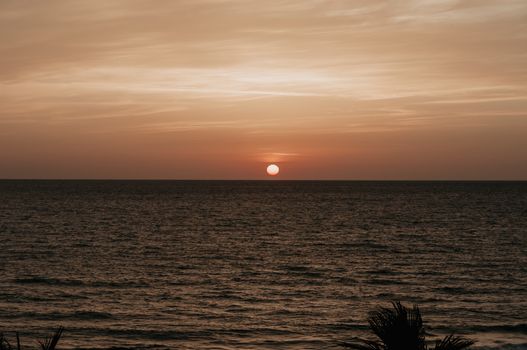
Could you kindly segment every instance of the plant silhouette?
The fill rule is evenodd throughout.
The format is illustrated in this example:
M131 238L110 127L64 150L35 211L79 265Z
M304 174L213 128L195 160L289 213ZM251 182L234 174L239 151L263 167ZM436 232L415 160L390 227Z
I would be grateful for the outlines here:
M371 330L377 339L373 340L361 339L354 339L354 341L342 343L344 347L357 350L428 350L429 348L426 341L425 330L419 308L415 304L411 309L406 307L399 302L392 302L393 308L380 308L369 315L368 322ZM465 349L474 344L474 341L458 336L450 335L440 340L436 340L433 350L460 350Z
M64 327L59 327L54 334L43 341L38 342L41 350L55 350L64 330ZM16 334L16 339L17 343L16 347L12 346L5 336L0 332L0 350L21 350L22 348L20 341L20 338L18 332Z

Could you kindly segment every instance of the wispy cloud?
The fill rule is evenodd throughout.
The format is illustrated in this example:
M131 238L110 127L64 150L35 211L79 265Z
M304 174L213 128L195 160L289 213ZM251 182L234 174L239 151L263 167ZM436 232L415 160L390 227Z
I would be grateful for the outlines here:
M367 145L373 149L380 149L398 135L409 134L407 143L417 145L424 140L414 132L429 133L440 140L455 127L473 139L471 126L481 131L477 139L482 148L491 133L497 129L513 133L526 123L524 113L527 108L527 52L525 22L527 3L522 0L457 1L453 0L359 1L281 0L272 1L220 0L156 1L155 6L145 0L23 2L0 1L0 119L3 135L25 135L0 141L0 148L9 149L21 145L26 135L39 135L50 144L70 135L79 140L95 133L107 133L116 136L108 145L115 142L130 143L140 136L155 144L155 137L169 138L175 135L205 134L242 143L258 156L291 157L319 148L331 152ZM261 144L277 142L276 148L261 151ZM198 143L188 137L186 150ZM525 142L519 137L512 152Z

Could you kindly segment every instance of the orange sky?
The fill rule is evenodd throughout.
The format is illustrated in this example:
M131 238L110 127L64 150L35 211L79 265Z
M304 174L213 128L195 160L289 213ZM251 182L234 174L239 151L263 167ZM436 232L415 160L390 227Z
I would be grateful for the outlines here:
M154 178L177 179L266 179L265 167L270 161L281 165L280 179L527 179L527 0L453 0L363 1L279 0L261 1L239 0L120 0L52 1L0 0L0 178Z

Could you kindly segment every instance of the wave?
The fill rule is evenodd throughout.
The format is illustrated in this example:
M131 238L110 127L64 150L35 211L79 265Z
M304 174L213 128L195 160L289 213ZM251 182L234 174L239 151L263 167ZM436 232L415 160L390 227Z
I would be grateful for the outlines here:
M135 329L129 329L86 327L69 327L68 330L73 333L88 335L112 337L138 340L138 339L159 341L168 340L211 340L215 338L229 336L243 337L252 336L273 336L292 337L297 334L286 329L264 327L258 328L236 329L211 329L191 330L187 329L183 330Z
M23 318L43 320L95 320L112 319L115 317L110 313L105 312L89 311L76 311L74 312L65 313L57 312L44 313L34 312L26 312L14 313L9 316L12 318Z
M69 286L76 287L74 286L97 287L120 288L129 288L148 287L149 285L145 283L134 281L86 281L75 279L63 279L39 276L31 276L33 277L18 278L14 279L14 283L18 284L27 285L38 285L61 286Z
M125 346L127 347L122 346L100 347L95 347L91 346L86 348L84 347L76 347L72 349L76 350L137 350L152 349L156 349L163 348L161 349L166 349L168 348L164 345L154 344L140 344L142 345L134 346Z
M111 319L115 317L110 313L106 312L88 311L77 311L65 316L67 317L65 318L71 318L87 320L99 319Z
M517 324L508 324L480 325L468 326L462 329L458 328L452 328L448 327L440 326L433 327L433 331L439 331L448 333L462 331L466 334L483 333L512 333L527 334L527 324L523 323Z
M84 282L79 280L63 280L59 279L36 276L35 277L21 278L17 278L13 281L18 284L31 284L50 285L73 286L79 286L84 285Z
M106 347L88 347L90 348L78 347L74 348L74 350L94 350L92 349L101 350L133 350L156 349L162 348L167 349L167 345L153 344L142 344L134 346L134 345L123 347L116 346ZM475 345L472 349L477 350L523 350L527 349L527 342L522 344L502 344L495 346L479 346ZM290 341L286 343L290 344L294 342L305 344L305 341ZM330 347L327 343L325 348L329 349ZM321 342L318 340L317 344ZM337 347L334 348L337 349Z
M518 344L501 344L493 346L477 346L477 344L472 348L475 350L523 350L527 349L527 343L522 343Z
M411 283L403 280L401 279L397 279L379 278L373 278L369 280L369 283L373 285L411 285Z
M466 329L472 332L497 332L512 333L516 333L527 334L527 324L521 323L522 324L506 325L494 325L482 326L484 325L478 326L472 326Z

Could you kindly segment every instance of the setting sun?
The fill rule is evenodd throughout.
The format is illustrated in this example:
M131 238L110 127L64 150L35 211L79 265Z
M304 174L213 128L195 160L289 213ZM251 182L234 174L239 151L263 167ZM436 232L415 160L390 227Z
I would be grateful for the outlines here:
M267 168L267 174L271 176L277 176L280 170L278 166L274 164L270 164Z

